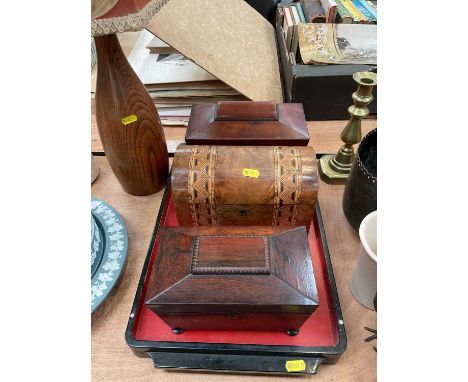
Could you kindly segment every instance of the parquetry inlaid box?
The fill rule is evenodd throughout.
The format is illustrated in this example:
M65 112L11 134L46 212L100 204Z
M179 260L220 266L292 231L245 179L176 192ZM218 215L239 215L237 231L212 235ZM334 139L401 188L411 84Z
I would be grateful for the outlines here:
M172 168L172 187L177 217L180 225L202 226L207 225L238 225L242 226L263 225L274 225L305 226L309 228L315 209L318 191L318 183L317 164L314 150L310 147L226 146L190 146L182 144L177 147Z
M226 330L255 330L284 331L294 335L318 306L318 297L306 231L304 227L179 227L161 227L158 255L154 263L148 286L146 305L175 331L199 329Z

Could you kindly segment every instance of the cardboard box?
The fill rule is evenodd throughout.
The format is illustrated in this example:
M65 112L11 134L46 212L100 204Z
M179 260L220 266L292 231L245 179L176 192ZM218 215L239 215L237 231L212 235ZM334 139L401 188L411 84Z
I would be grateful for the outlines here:
M306 120L332 120L349 118L348 107L352 105L351 94L357 90L357 85L352 78L353 74L360 71L377 71L376 66L364 65L305 65L296 63L296 58L287 51L285 38L282 31L283 19L280 3L277 10L275 27L279 53L281 61L283 84L286 102L303 103ZM374 101L368 107L371 114L377 114L377 88L374 88Z

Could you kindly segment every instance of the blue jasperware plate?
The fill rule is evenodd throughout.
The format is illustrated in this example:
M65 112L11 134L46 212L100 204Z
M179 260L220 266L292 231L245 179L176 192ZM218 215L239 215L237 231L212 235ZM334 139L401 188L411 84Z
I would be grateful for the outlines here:
M92 213L91 216L91 279L97 270L103 255L104 251L104 243L102 239L101 229L99 227Z
M91 201L92 224L91 259L91 313L93 313L102 303L116 284L122 272L126 262L128 247L128 236L125 225L121 217L115 209L105 202L92 196ZM93 226L93 219L95 223Z

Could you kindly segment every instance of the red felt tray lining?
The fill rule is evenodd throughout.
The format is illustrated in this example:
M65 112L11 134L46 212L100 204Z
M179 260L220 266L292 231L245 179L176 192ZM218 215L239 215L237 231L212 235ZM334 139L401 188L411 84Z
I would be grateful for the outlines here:
M235 331L209 331L205 330L189 331L177 335L173 333L169 327L149 309L145 305L147 285L154 260L157 255L158 238L156 238L143 288L139 302L133 332L135 340L154 341L193 342L210 343L245 344L303 346L335 346L338 342L338 333L336 325L336 320L330 288L324 253L318 226L317 217L315 217L309 233L309 241L320 306L300 329L299 335L293 337L281 332L271 332L251 331L247 332ZM178 226L178 224L171 193L169 193L166 206L161 221L161 226Z

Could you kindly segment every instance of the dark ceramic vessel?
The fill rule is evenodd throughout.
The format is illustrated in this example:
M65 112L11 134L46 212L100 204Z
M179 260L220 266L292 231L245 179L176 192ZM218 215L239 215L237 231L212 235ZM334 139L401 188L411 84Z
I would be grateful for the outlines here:
M355 230L358 230L360 224L366 215L377 209L377 128L367 134L362 140L358 148L350 174L348 178L343 197L343 207L344 213L348 221Z

